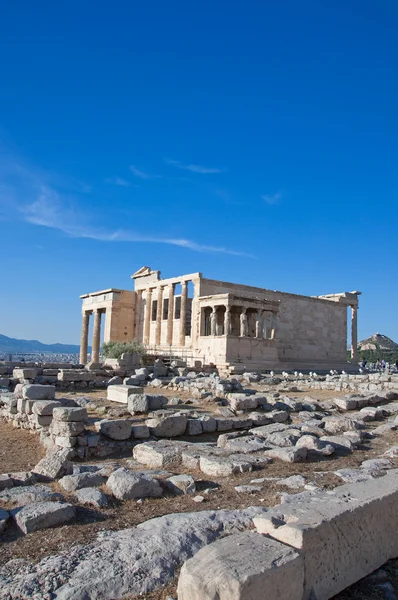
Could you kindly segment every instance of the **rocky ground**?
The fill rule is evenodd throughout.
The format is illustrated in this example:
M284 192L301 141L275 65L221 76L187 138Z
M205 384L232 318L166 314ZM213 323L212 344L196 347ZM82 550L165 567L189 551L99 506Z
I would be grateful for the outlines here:
M109 538L109 532L124 532L155 518L178 513L192 520L195 512L199 520L204 511L243 511L233 518L223 513L221 529L229 533L229 519L245 528L249 527L245 511L248 507L271 507L283 502L288 495L319 489L330 490L345 483L382 477L387 469L398 467L396 411L388 412L387 407L394 399L381 398L370 407L379 407L379 412L342 411L333 404L334 400L346 397L344 392L311 389L303 385L293 391L274 387L265 389L264 382L250 382L244 387L251 393L269 395L272 407L284 412L283 402L315 404L306 415L285 405L288 416L265 426L273 429L260 431L261 426L231 433L218 431L198 436L180 435L160 443L151 438L135 445L139 450L121 446L110 456L77 460L64 471L46 481L30 474L45 453L36 433L15 428L9 423L0 422L1 447L0 456L0 473L13 473L13 484L9 486L6 478L0 479L0 507L12 515L16 509L29 506L36 501L61 502L71 507L71 518L29 531L32 516L9 518L0 537L0 598L50 598L60 584L36 574L47 571L55 556L63 555L61 572L69 572L73 560L81 561L81 555L97 554L98 538L108 540L110 554L113 544L123 548L123 537ZM339 600L381 598L392 600L398 596L398 561L390 561L380 570L338 595ZM215 472L204 473L200 460L189 462L170 460L170 448L184 441L196 444L199 453L222 452L223 461L240 456L239 468L221 474L217 463ZM88 401L86 428L94 431L99 418L118 419L126 415L126 408L108 400L103 390L83 394ZM231 403L215 401L214 395L195 399L189 391L179 391L178 396L182 404L173 408L192 411L195 415L226 416L221 409L231 410ZM156 590L123 597L156 600L176 599L177 563L172 575L162 572L158 579L165 584ZM163 445L167 449L164 463L156 468L140 455L142 448L156 449ZM280 450L291 452L301 440L307 452L296 462L279 458ZM164 387L160 392L168 398L176 398L176 390ZM209 542L206 526L198 521L198 533ZM62 396L77 399L84 396L74 392ZM249 464L252 457L261 458L260 464ZM91 490L88 501L80 490ZM364 461L382 458L382 462L368 463ZM170 532L179 527L170 521ZM22 587L13 587L14 576ZM146 415L138 415L136 419L145 421ZM176 474L185 478L170 481ZM28 574L35 582L27 585ZM131 475L138 476L139 481L129 479ZM244 419L244 411L239 411L240 418ZM242 451L242 443L249 445Z

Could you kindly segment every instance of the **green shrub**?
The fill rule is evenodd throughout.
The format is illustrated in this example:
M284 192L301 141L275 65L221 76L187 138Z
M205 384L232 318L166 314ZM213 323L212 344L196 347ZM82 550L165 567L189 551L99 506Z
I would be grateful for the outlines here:
M131 342L127 342L111 341L103 344L102 349L103 356L106 358L120 358L122 354L127 353L140 355L141 357L145 355L145 349L143 345L137 340L132 340Z

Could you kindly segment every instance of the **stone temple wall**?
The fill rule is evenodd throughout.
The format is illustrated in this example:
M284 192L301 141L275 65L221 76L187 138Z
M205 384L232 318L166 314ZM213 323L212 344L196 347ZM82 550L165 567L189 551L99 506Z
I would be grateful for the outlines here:
M315 298L229 283L201 278L200 283L200 296L207 296L225 293L243 293L250 297L262 298L275 301L280 301L280 306L276 334L276 342L278 350L279 360L282 364L292 361L296 363L301 361L324 362L346 362L347 336L347 305Z

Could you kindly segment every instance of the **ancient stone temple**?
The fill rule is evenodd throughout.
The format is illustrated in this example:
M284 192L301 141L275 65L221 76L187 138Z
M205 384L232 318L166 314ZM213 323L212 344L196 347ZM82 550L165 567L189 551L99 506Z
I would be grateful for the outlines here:
M191 365L203 366L213 364L222 369L318 369L345 368L347 364L347 308L351 308L351 331L349 337L353 362L357 362L357 312L359 291L309 297L204 278L200 272L162 280L159 272L144 266L131 276L134 281L134 290L107 289L82 295L82 328L80 362L87 363L89 320L93 314L92 361L99 362L101 340L130 341L136 338L155 354L182 357ZM101 337L101 327L104 316L104 331Z

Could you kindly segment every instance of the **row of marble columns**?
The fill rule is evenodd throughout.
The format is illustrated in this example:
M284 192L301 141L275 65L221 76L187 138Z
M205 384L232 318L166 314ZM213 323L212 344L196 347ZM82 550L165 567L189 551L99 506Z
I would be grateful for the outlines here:
M94 319L92 341L92 346L91 361L95 363L99 363L100 355L101 327L101 317L103 312L106 312L102 309L93 309ZM88 348L88 340L89 326L91 311L85 311L82 315L81 344L80 342L80 356L79 360L81 364L87 364Z
M249 337L248 311L255 315L255 337L262 339L274 339L276 331L276 314L271 311L261 310L250 308L246 308L242 307L239 317L240 321L239 335L242 337ZM233 307L225 306L223 335L232 335L232 326L231 309ZM210 335L219 335L217 328L218 323L217 312L220 306L213 306L210 315ZM267 317L271 314L270 333L270 337L267 336Z
M180 322L179 334L177 344L181 346L185 346L186 328L186 320L188 289L188 281L181 281L181 299L179 324ZM173 327L175 304L175 291L176 283L172 283L167 286L168 308L166 342L170 347L173 343ZM163 311L164 305L163 299L165 286L157 286L157 307L155 333L155 345L161 345L162 333ZM152 290L151 288L146 291L144 320L143 331L143 341L144 345L149 345L152 315ZM142 297L142 291L141 293L139 303L137 301L137 308L136 313L139 319ZM139 320L136 325L136 329L138 332L139 325Z

